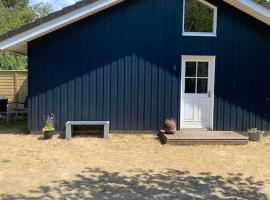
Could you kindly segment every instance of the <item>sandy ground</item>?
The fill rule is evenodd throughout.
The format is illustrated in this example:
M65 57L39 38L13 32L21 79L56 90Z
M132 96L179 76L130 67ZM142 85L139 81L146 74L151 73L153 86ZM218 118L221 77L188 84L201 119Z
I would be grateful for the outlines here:
M4 132L0 130L0 199L270 199L270 137L266 137L261 143L250 143L244 146L177 146L161 145L155 135L148 134L144 135L133 135L111 134L108 140L92 137L76 137L70 141L60 139L56 136L51 140L41 140L39 135L26 135L13 130Z

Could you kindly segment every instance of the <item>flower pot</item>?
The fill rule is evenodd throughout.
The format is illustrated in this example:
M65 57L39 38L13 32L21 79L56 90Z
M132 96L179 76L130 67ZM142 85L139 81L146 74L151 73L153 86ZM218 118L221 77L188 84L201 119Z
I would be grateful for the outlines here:
M54 131L45 131L44 134L44 139L46 140L47 139L51 139L53 137L54 133Z
M164 124L164 128L165 134L175 134L177 129L176 120L174 119L166 119Z
M172 125L174 126L165 126L165 133L168 134L175 134L177 129L176 130L176 125Z
M258 131L256 132L249 132L249 140L254 141L260 141L264 138L263 137L264 132L262 131Z

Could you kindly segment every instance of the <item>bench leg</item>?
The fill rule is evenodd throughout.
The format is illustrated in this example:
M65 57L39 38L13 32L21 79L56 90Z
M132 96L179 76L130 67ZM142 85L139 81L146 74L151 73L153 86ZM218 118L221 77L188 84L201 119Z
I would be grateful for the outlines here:
M72 133L72 128L71 124L68 124L67 122L66 127L66 138L67 140L71 139L71 133L72 135L71 131Z
M107 139L109 134L109 123L105 123L107 124L104 124L104 139Z

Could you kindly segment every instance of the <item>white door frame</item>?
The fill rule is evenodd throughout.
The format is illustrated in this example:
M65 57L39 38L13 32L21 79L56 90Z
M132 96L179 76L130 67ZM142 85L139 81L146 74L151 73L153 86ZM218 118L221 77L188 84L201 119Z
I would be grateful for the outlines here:
M214 106L214 97L215 73L215 64L216 56L208 56L188 55L182 55L181 70L180 90L181 94L180 103L180 129L185 128L184 126L183 128L183 119L182 121L184 114L184 104L183 99L185 88L184 90L185 72L185 62L188 61L205 61L209 62L209 75L210 91L209 112L209 129L213 130L213 126Z

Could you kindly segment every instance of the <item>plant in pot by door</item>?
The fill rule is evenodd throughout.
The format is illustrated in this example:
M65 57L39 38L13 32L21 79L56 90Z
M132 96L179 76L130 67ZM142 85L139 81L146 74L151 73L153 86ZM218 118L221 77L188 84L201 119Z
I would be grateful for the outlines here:
M165 133L168 134L172 134L176 133L176 120L174 119L167 119L166 118L165 123L164 127L165 125L164 129L165 127Z
M44 135L44 139L48 139L52 138L53 134L54 136L55 126L55 117L53 113L49 116L48 115L45 121L45 124L42 130L42 131Z
M248 129L249 139L249 140L254 141L260 141L264 138L263 137L264 132L259 130L256 128L250 128L252 129Z

